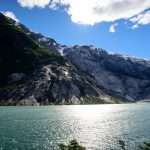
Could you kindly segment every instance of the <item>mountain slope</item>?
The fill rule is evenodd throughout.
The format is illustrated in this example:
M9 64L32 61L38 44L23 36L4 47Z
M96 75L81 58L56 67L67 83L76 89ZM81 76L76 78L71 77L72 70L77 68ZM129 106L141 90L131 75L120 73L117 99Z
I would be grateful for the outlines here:
M6 81L6 78L10 73L15 72L23 72L27 73L28 72L33 71L36 66L49 63L52 59L59 59L60 56L57 55L52 53L48 50L40 45L27 35L25 32L14 25L5 17L1 14L0 15L0 80L1 82L0 83L2 83L2 81Z
M51 47L56 54L58 52L63 56L83 74L83 73L87 74L92 77L96 81L96 85L99 86L104 89L110 94L114 96L120 97L127 100L132 101L137 101L143 99L149 99L150 97L149 90L150 92L150 61L148 60L125 56L117 54L109 53L106 51L102 49L95 48L92 46L85 46L87 45L81 46L78 45L74 46L69 46L61 45L57 43L52 39L36 33L32 32L31 31L30 35L34 36L38 42L45 46L46 47L51 51Z
M66 59L58 54L58 49L60 45L56 43L51 39L30 31L24 26L20 24L16 24L16 22L11 19L4 16L0 13L0 68L1 72L0 73L0 103L5 104L12 104L16 105L25 100L30 101L36 99L38 102L46 104L70 104L105 103L122 103L123 101L118 97L109 94L107 90L97 85L97 84L93 77L85 73L80 71ZM47 46L44 41L49 42Z
M125 56L116 54L112 54L107 52L104 50L95 48L91 46L75 46L68 48L64 48L63 53L68 60L81 71L86 73L92 76L95 80L98 86L100 86L104 88L109 91L112 95L119 96L125 99L133 101L143 99L149 99L150 97L149 90L150 92L150 61L142 59Z
M30 33L28 29L28 33L32 38L34 34L34 37L38 42L46 47L51 51L51 47L54 50L52 51L56 53L58 52L63 56L73 65L78 69L80 73L88 74L89 76L93 78L96 83L97 86L100 86L100 89L104 89L110 94L114 96L120 97L127 100L132 101L137 101L143 99L149 99L150 97L149 90L150 92L150 61L148 60L125 56L117 54L109 53L106 51L102 49L95 48L92 46L85 46L87 45L81 46L78 45L74 46L69 46L61 45L57 43L52 39L48 37L46 37L38 33L31 32Z

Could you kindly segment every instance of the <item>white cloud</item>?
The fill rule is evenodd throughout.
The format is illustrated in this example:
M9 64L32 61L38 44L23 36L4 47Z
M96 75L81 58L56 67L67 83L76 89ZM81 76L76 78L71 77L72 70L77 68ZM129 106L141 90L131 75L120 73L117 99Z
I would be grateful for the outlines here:
M31 8L38 7L43 8L50 3L50 0L17 0L17 1L22 7L26 7Z
M50 9L54 10L58 10L58 5L55 3L51 3L49 6Z
M65 6L65 11L67 8L67 13L70 15L71 19L74 23L93 25L97 23L104 22L113 22L120 19L124 19L128 20L133 17L140 14L141 13L147 9L150 8L150 0L17 0L19 4L23 7L33 8L34 7L38 7L45 8L43 7L48 6L52 9L56 9L55 10L61 5Z
M137 24L137 25L141 24L142 25L150 24L150 11L146 11L146 12L140 14L135 17L131 18L130 21L132 21L132 22Z
M58 10L59 8L60 2L61 4L60 0L51 0L49 4L49 8L54 10Z
M66 0L68 5L69 5L68 12L68 13L71 17L72 21L76 23L93 25L96 23L103 22L103 21L107 22L111 22L115 21L119 19L128 19L140 13L149 8L150 8L150 0L72 0L68 1Z
M139 27L139 26L140 25L136 24L132 26L131 29L135 29Z
M117 22L116 24L112 24L109 29L109 32L113 32L112 33L116 32L116 28L114 27L118 26Z
M19 21L16 17L14 13L9 11L5 11L7 12L2 12L4 15L16 21L16 22L20 22Z
M58 6L61 5L68 5L69 4L69 0L17 0L17 1L20 5L21 7L25 7L30 8L30 9L35 7L44 8L47 6L49 6L49 8L54 10L58 9Z

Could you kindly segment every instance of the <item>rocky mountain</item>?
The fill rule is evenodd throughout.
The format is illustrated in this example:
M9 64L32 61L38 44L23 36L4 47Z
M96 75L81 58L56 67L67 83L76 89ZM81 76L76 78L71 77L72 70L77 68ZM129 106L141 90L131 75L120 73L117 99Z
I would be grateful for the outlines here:
M133 58L116 54L111 54L104 50L96 48L92 46L67 46L59 44L52 38L46 37L39 33L33 32L23 25L15 22L15 21L0 14L0 87L0 104L12 104L16 105L22 101L22 103L31 102L31 104L36 101L42 104L81 104L104 103L123 103L129 101L135 101L143 99L150 99L149 89L150 91L150 61L148 60Z
M74 104L97 103L118 103L122 102L118 97L112 96L104 89L99 87L96 83L93 77L81 72L73 65L66 59L60 55L56 47L59 47L59 45L55 43L53 39L47 38L41 35L42 34L35 33L29 30L24 26L15 22L9 18L7 18L0 13L0 71L0 100L1 104L13 104L15 105L25 103L29 101L34 104L36 100L42 104ZM26 104L30 104L29 102Z
M104 50L95 48L92 46L74 46L70 48L65 48L63 51L66 58L75 66L81 71L82 71L91 76L95 79L97 85L102 87L109 91L112 95L119 96L125 99L132 101L143 99L149 99L150 97L149 90L150 92L150 61L142 59L125 56L116 54L112 54L107 52Z

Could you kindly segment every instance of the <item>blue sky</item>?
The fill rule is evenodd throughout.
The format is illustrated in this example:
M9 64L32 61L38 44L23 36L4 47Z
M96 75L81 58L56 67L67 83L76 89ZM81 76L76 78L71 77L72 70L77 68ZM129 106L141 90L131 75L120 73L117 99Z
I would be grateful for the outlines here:
M150 10L149 12L150 5L150 1L144 0L135 0L136 4L131 0L120 0L123 2L121 3L113 3L109 0L105 0L105 4L107 1L107 6L105 6L105 13L101 8L105 5L101 2L104 0L93 0L92 2L89 0L85 1L88 3L89 1L89 6L83 7L85 0L71 0L41 0L41 4L38 0L0 0L0 11L4 13L8 11L13 13L19 21L34 31L39 32L45 35L53 38L59 43L69 45L84 44L93 45L97 47L105 49L109 51L123 54L133 56L144 58L150 58ZM99 7L95 8L93 2L97 2ZM128 1L127 5L128 5L133 7L125 7L125 3ZM115 9L117 5L118 10ZM132 3L129 5L129 1Z

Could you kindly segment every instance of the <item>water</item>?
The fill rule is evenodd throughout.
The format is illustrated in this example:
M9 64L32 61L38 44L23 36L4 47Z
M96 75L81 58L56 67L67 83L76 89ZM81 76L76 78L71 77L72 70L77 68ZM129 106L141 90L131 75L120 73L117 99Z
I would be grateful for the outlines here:
M58 150L58 143L67 143L73 139L77 139L81 145L85 146L89 150L109 150L112 148L118 148L117 143L118 139L121 139L127 142L127 150L135 150L137 145L143 141L150 141L150 104L126 104L124 105L88 105L80 106L57 106L35 107L0 107L0 150L53 150Z

